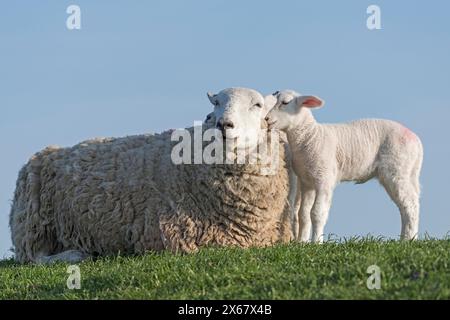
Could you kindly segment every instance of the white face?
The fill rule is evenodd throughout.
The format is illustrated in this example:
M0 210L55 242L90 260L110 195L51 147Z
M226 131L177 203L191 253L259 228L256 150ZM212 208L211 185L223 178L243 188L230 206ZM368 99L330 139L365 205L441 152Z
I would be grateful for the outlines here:
M262 95L255 90L243 88L230 88L221 91L217 94L208 94L209 99L214 106L213 116L216 127L222 131L224 136L228 140L235 140L237 149L242 149L247 147L252 148L257 146L262 130L261 123L265 116L268 108Z
M266 120L270 129L286 130L287 128L291 126L294 119L294 116L298 113L298 109L295 103L295 98L301 95L295 91L289 90L285 90L274 93L277 101L274 106L267 115Z
M321 107L323 105L323 101L319 98L314 96L304 96L292 90L286 90L273 93L277 100L277 101L266 117L269 129L276 129L285 131L302 123L302 118L307 114L301 111L303 108L308 109Z

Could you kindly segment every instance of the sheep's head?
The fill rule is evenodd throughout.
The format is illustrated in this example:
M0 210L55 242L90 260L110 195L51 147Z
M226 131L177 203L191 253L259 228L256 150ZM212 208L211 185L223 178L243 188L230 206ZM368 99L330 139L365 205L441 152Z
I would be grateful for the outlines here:
M303 124L303 119L309 113L309 109L322 107L324 103L323 100L315 96L304 96L292 90L276 91L273 95L277 100L274 106L267 115L265 119L267 121L269 129L287 130L290 128Z
M252 148L257 145L263 131L261 124L268 111L276 101L272 98L265 99L261 94L254 90L243 88L228 88L216 94L207 93L210 101L214 106L214 110L211 118L215 119L215 126L222 131L223 137L227 140L233 140L236 144L236 148L240 149L247 148Z
M209 113L206 117L204 121L204 124L208 127L214 127L215 125L215 121L216 123L215 119L214 112L210 112L212 113Z

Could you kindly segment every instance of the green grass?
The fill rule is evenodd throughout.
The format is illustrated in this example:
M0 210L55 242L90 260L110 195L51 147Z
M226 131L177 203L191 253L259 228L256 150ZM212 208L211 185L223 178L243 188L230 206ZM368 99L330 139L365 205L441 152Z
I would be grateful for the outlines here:
M328 242L322 245L308 244L291 244L259 249L221 249L207 248L193 255L156 254L134 257L112 257L81 263L81 290L70 290L66 288L67 265L59 264L48 266L18 265L10 260L0 261L0 299L336 299L450 299L450 240L426 240L411 242L385 241L373 239L345 241L341 243ZM367 290L367 267L374 264L381 268L381 290Z

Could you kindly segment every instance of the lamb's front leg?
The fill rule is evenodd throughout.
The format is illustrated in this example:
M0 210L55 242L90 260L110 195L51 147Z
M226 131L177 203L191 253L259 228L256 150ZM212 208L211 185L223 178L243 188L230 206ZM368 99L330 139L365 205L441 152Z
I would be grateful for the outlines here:
M295 190L295 199L290 201L292 208L292 213L293 217L292 221L294 240L297 240L299 237L299 219L301 203L302 199L301 200L302 195L301 188L300 179L299 179L295 176L296 181L295 182L296 188L290 188Z
M315 242L322 243L324 236L324 228L328 218L329 211L331 206L333 191L333 189L329 187L322 187L318 188L317 187L315 201L311 213L312 228L313 230L312 241Z
M311 210L314 204L316 194L314 189L306 187L302 185L301 192L301 203L298 220L299 220L299 241L303 242L307 242L310 240L311 228Z

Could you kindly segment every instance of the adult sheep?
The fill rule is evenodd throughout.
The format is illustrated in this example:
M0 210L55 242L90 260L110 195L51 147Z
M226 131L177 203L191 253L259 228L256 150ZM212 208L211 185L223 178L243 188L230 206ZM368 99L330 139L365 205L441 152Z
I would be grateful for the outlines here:
M287 200L289 180L284 157L284 146L280 143L278 152L269 153L268 157L279 163L272 175L263 175L265 164L260 163L238 165L174 164L171 158L172 149L178 142L171 139L171 131L160 134L90 140L69 148L50 147L34 155L22 169L19 174L10 216L10 225L16 260L22 263L63 261L76 262L93 255L139 254L149 250L158 251L167 249L176 252L194 252L204 245L245 247L265 246L280 242L286 242L292 239L290 208ZM264 98L257 92L251 89L231 88L209 97L216 100L215 118L228 121L230 115L238 113L248 129L240 132L241 138L249 143L248 148L262 142L254 137L266 131L261 126L265 104ZM236 129L243 124L235 122Z

